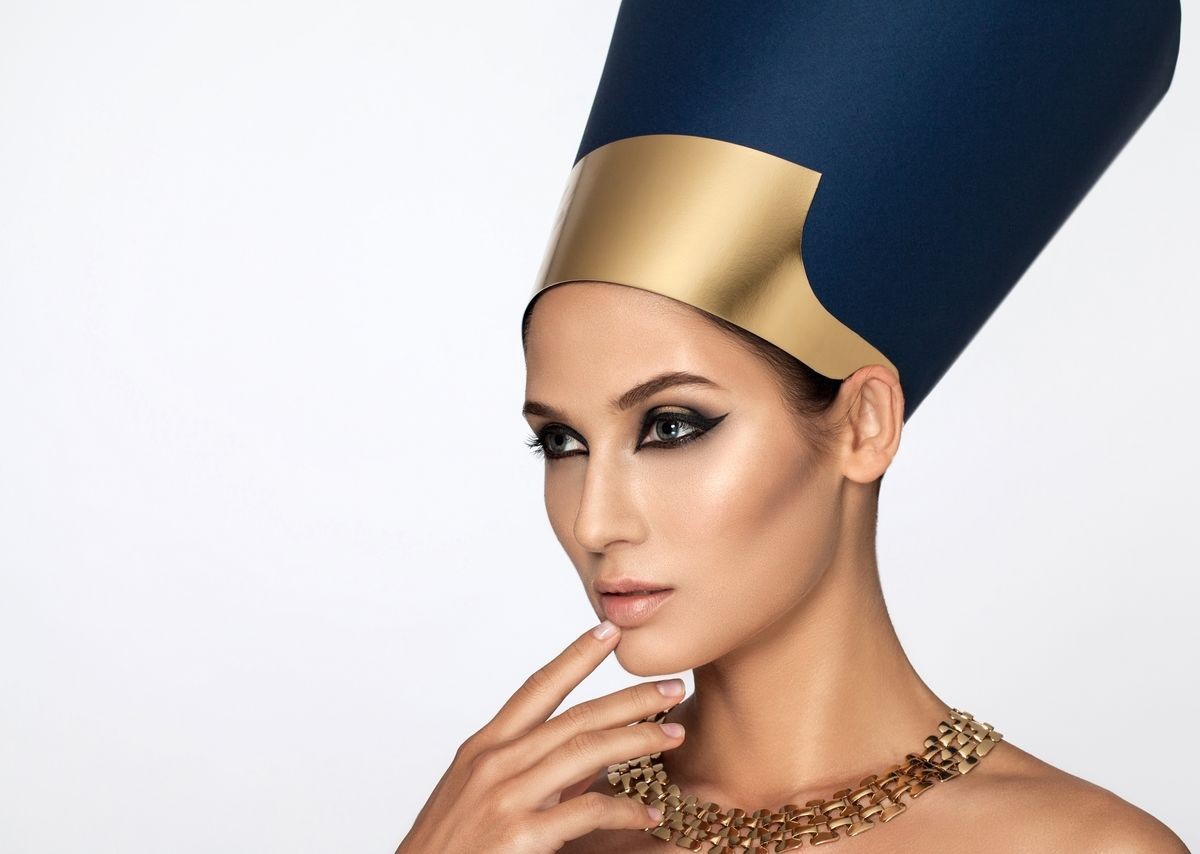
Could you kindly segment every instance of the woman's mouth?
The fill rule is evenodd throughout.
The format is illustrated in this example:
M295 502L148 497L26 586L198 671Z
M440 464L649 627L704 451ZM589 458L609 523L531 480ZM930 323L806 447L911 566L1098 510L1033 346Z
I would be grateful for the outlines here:
M603 593L600 598L606 618L621 628L632 628L645 622L672 594L673 589L666 588L657 590L638 590L625 593Z

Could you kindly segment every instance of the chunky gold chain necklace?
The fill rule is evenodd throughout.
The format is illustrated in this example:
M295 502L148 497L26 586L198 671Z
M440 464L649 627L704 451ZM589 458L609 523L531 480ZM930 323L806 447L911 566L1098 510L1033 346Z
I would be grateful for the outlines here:
M837 790L830 799L809 800L804 807L790 803L775 811L760 809L750 815L738 808L725 812L715 803L700 804L695 796L681 797L679 788L670 782L657 753L609 766L607 780L616 791L615 797L627 797L663 810L664 819L647 833L697 853L741 849L758 854L776 854L800 849L807 838L812 846L839 840L839 829L852 838L905 812L904 795L915 798L936 783L966 774L1004 737L989 724L975 720L970 713L951 708L948 717L938 724L938 734L925 738L923 754L911 754L880 778L875 773L861 780L857 788ZM661 722L670 708L643 719L647 722Z

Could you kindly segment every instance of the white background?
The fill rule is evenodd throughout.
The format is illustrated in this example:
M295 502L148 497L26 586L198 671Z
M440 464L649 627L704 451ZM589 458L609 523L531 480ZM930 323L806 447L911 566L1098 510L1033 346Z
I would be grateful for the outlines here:
M602 69L617 2L491 4L326 2L3 2L0 18L0 850L22 852L392 852L457 747L536 668L595 620L571 565L552 536L541 502L541 463L526 449L519 321ZM907 651L932 689L994 724L1017 745L1150 811L1199 847L1191 774L1197 766L1197 478L1196 257L1200 99L1196 32L1188 20L1173 89L910 422L882 496L879 551L886 597ZM633 683L611 658L567 700L572 703Z

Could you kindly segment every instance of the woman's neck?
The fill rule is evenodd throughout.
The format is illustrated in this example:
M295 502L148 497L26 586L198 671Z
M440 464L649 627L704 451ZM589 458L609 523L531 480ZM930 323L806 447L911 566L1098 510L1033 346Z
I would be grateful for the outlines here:
M865 544L852 559L831 566L798 607L730 654L694 670L695 691L666 718L683 723L688 731L683 745L663 754L667 773L686 795L749 811L828 797L836 790L854 786L869 773L881 774L923 746L924 738L934 733L949 707L928 688L915 671L902 648L886 610L874 557L874 544Z

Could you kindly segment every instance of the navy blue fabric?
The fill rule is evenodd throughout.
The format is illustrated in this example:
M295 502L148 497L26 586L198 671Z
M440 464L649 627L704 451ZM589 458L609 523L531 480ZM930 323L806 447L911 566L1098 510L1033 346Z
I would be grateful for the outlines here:
M599 146L624 137L656 133L692 134L747 145L823 173L804 231L803 257L815 293L831 312L890 357L900 369L909 418L1168 89L1179 49L1179 0L921 0L754 2L678 0L624 0L576 161Z

